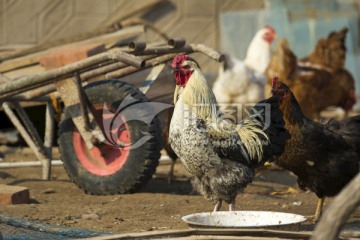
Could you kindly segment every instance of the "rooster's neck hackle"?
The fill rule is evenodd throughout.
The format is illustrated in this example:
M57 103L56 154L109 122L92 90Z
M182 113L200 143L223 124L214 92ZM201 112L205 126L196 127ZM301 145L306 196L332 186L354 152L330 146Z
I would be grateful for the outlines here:
M249 118L243 121L240 126L238 125L234 125L222 119L218 110L216 99L203 73L195 66L193 73L186 86L183 90L183 100L195 113L198 116L205 121L211 121L212 125L218 134L225 135L229 133L229 131L223 131L226 129L235 128L246 150L244 154L252 159L258 159L258 161L262 161L263 149L262 141L260 136L268 140L267 136L260 126L261 125L258 121Z
M282 110L284 118L286 125L296 126L300 127L303 125L305 116L304 115L299 104L298 103L295 97L291 91L289 91L287 95L284 99L281 100L280 109Z
M215 96L212 91L204 75L197 66L192 66L193 70L194 70L186 86L183 91L183 95L184 103L190 106L192 110L194 110L197 115L204 120L210 119L214 119L218 115L217 104Z

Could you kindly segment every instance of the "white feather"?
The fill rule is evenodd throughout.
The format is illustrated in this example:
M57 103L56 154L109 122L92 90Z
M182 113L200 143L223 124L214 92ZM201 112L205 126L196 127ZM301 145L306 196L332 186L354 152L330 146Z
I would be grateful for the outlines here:
M228 57L227 62L229 68L224 70L223 65L219 70L218 77L213 86L213 91L218 102L219 103L226 107L226 104L238 104L255 103L265 98L264 90L266 79L264 73L270 61L271 55L271 47L269 43L262 38L262 35L269 30L263 29L258 31L254 37L248 48L246 58L242 61L236 58Z

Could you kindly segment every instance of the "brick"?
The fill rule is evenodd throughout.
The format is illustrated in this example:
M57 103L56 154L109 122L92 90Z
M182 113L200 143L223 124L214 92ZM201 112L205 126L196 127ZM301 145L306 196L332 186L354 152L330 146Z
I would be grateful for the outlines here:
M59 48L48 53L40 58L40 64L47 70L48 70L64 66L64 65L72 63L78 61L105 51L105 46L96 44L85 44L85 45L66 47Z
M0 205L6 205L21 204L25 204L29 203L30 198L29 189L25 187L0 184Z

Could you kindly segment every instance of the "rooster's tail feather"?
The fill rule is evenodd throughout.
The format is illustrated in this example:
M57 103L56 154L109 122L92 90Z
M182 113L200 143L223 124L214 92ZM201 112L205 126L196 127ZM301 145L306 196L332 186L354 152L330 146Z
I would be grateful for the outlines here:
M286 143L290 136L288 131L285 127L285 123L282 112L279 107L279 98L276 96L274 96L269 98L258 103L253 107L252 112L257 114L252 115L261 125L267 137L268 141L263 141L263 161L272 161L274 156L280 156L283 152L285 148Z

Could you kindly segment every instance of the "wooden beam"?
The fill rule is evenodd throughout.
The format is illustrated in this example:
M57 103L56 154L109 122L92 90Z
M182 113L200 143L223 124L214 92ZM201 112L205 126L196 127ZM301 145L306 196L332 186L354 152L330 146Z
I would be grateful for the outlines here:
M158 231L135 233L116 234L104 236L100 236L91 238L85 238L88 240L104 240L127 239L131 239L136 238L140 239L149 238L164 238L171 239L183 237L192 237L191 239L197 239L193 237L199 236L222 236L221 240L224 239L224 236L231 237L239 236L256 237L278 238L297 239L309 239L311 236L311 232L300 232L284 231L264 229L233 229L227 228L225 229L190 229L180 230Z

